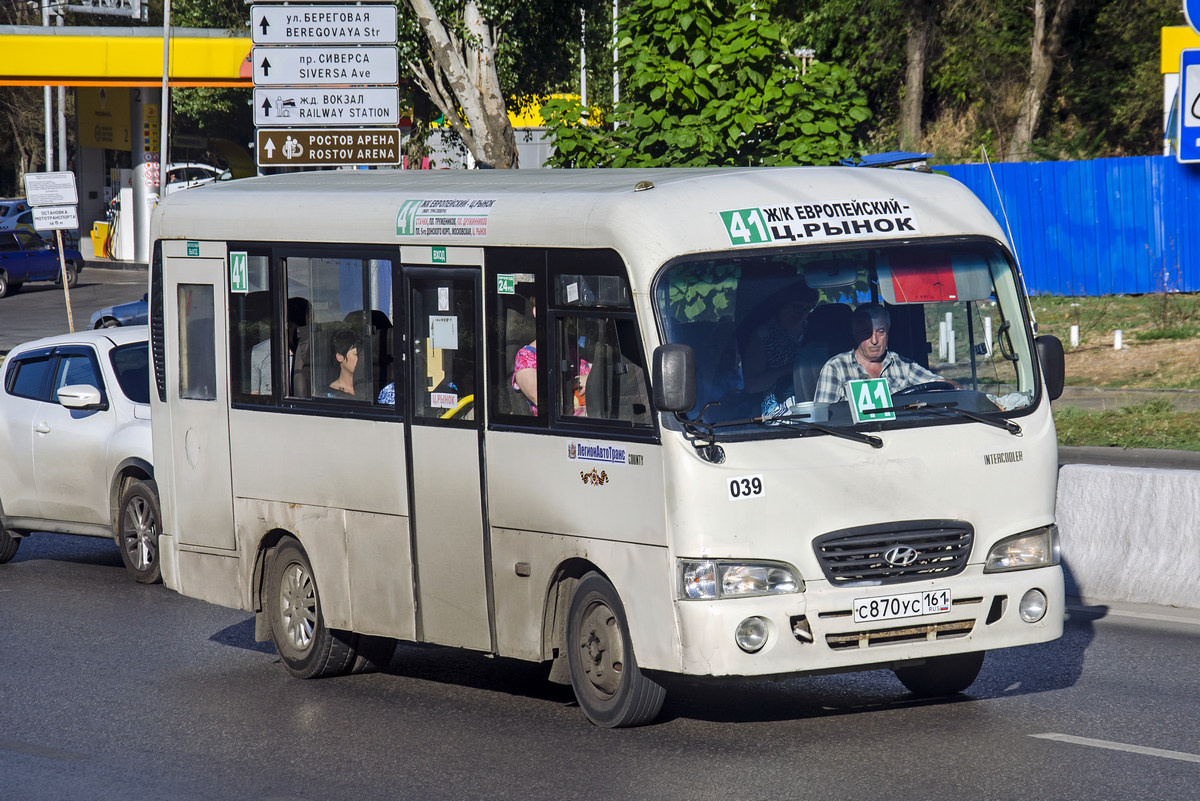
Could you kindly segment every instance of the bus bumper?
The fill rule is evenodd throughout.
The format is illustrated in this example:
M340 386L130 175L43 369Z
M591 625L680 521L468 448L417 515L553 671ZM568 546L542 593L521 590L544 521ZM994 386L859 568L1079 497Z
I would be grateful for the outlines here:
M990 650L1051 641L1062 635L1065 612L1063 574L1060 566L985 575L979 565L971 565L963 574L947 579L868 587L833 587L826 581L809 582L803 594L708 601L676 601L682 648L682 674L700 676L766 676L849 671L892 666L908 661L951 654ZM949 589L953 597L947 611L855 623L853 607L875 599L877 611L884 599ZM762 646L750 653L737 643L737 631L750 618L762 619L754 626L767 634ZM1045 597L1045 614L1032 623L1023 620L1020 608L1023 596L1037 590Z

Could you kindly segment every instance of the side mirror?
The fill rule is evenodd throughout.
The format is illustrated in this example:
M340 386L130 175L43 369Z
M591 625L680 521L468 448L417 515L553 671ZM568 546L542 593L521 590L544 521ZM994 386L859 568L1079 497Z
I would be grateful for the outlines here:
M657 410L665 412L686 412L696 405L696 387L695 354L691 346L679 344L667 344L657 347L653 353L653 373L652 377L654 401Z
M103 407L102 396L100 390L90 385L79 384L64 386L57 391L57 397L59 404L66 408L73 409L97 409Z
M1064 351L1061 341L1056 337L1049 335L1043 335L1036 338L1035 343L1050 401L1058 399L1062 394L1065 381L1065 362Z

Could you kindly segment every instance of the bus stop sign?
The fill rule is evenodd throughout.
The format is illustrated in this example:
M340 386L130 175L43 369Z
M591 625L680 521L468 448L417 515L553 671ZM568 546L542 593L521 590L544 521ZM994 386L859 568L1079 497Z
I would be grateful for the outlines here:
M1180 77L1180 97L1177 160L1181 163L1189 163L1200 162L1200 48L1183 50L1181 54ZM1192 5L1200 5L1200 0L1196 0ZM1200 13L1195 19L1200 22Z

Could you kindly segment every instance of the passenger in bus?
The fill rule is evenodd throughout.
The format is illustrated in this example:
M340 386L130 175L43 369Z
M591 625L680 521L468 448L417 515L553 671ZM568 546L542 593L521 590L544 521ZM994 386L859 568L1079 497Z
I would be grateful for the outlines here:
M287 303L287 323L289 394L306 394L309 362L310 344L307 336L310 305L303 297L291 297ZM272 387L271 341L268 337L251 348L251 394L271 395Z
M887 349L888 335L891 323L890 314L884 306L873 302L860 305L852 314L851 323L854 340L858 343L854 349L837 355L827 361L820 373L814 398L816 403L834 403L844 399L846 383L851 380L887 377L890 390L894 392L923 383L947 380L905 357Z
M321 397L356 400L355 374L359 363L359 349L362 343L362 337L354 331L347 329L341 329L334 333L331 340L331 351L339 373L324 392L318 393Z
M745 341L742 363L743 386L746 392L765 393L761 404L764 411L776 406L778 398L791 394L793 367L803 345L809 315L817 303L817 292L802 282L791 286L768 306L769 317L749 334Z

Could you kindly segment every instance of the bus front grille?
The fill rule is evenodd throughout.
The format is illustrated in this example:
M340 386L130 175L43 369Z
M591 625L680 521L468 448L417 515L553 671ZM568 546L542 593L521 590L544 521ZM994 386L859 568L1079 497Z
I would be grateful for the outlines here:
M973 526L962 521L928 520L845 529L820 536L814 542L814 550L827 579L835 584L862 582L885 584L947 577L961 572L966 566L973 542Z
M968 636L973 628L975 620L962 620L875 630L826 634L826 644L833 650L840 650L925 641L934 641Z

